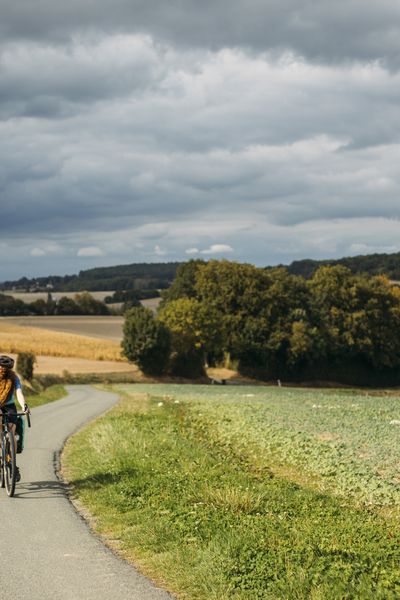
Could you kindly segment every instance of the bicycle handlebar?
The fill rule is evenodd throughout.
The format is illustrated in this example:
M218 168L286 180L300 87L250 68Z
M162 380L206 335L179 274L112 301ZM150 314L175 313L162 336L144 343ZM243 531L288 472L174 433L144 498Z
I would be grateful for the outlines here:
M29 410L25 412L18 412L17 411L16 416L26 416L29 429L31 426L30 412ZM1 420L4 416L5 417L4 421L7 422L9 421L8 416L5 414L0 410L0 416Z
M27 412L17 412L17 416L26 416L27 418L28 427L30 428L31 426L30 413L29 409Z

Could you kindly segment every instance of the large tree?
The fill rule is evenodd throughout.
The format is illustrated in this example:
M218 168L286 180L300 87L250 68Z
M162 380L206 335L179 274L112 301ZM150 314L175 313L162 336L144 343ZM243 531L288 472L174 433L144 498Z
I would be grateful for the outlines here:
M136 363L145 374L152 375L161 375L166 371L169 359L170 351L170 335L168 330L162 322L156 320L151 310L145 308L141 306L132 308L126 313L123 329L123 337L122 344L123 354L127 357L129 361Z
M169 302L183 298L191 298L196 297L196 284L198 271L200 266L205 264L204 261L197 259L193 259L180 265L177 269L175 278L170 288L162 292L162 299L161 306L163 306Z
M397 334L400 324L400 294L385 277L370 277L353 275L350 270L342 266L320 267L309 283L313 301L315 319L324 342L324 356L326 360L335 360L340 362L360 360L376 368L390 368L400 365L400 340Z
M173 353L171 364L171 369L176 374L190 376L204 376L205 363L213 357L222 355L223 351L220 315L213 307L194 298L188 298L184 297L170 302L161 308L158 315L159 321L165 324L171 334L171 345Z
M234 356L241 345L242 331L248 319L259 314L265 302L265 294L272 283L272 279L267 271L257 268L252 265L232 262L225 260L219 261L213 260L198 267L195 286L196 298L205 305L211 307L219 316L219 327L224 337L225 349Z

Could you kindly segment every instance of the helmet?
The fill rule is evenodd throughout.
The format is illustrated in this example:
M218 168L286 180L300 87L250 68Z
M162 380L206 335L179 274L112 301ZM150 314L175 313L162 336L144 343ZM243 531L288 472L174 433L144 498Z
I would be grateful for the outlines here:
M8 356L4 355L0 355L0 367L3 367L7 369L12 369L14 366L14 359Z

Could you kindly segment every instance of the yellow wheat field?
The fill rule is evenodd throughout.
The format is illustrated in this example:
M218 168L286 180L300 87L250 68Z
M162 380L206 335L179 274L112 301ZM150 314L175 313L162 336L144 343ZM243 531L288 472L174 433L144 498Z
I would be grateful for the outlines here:
M2 323L0 325L0 353L6 353L33 352L35 355L84 358L94 360L125 361L121 354L120 343L111 340L92 338L90 337L47 330L33 327L27 327Z

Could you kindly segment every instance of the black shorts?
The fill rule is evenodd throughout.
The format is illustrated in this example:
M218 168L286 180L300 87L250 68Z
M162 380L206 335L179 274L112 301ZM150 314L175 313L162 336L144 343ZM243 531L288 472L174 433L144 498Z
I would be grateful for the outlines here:
M10 423L17 424L17 411L16 406L13 402L13 404L6 405L1 408L0 417L1 415L2 414L6 414Z

